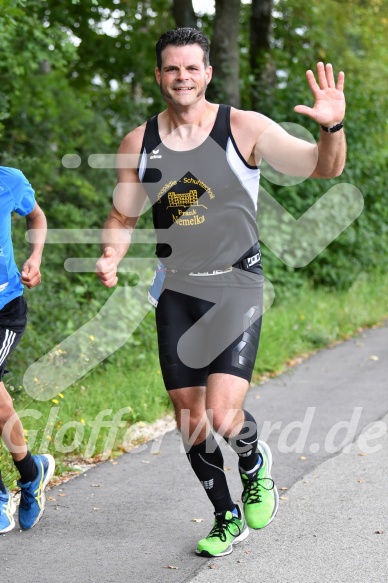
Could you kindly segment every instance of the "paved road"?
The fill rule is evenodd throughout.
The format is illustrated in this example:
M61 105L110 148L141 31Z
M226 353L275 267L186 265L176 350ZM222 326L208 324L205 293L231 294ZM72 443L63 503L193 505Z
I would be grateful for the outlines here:
M321 583L325 581L361 583L387 583L388 579L388 330L388 325L366 332L333 348L322 351L275 379L250 391L246 406L257 418L262 438L270 443L274 458L273 474L282 497L278 516L266 530L255 531L228 557L207 560L196 556L193 551L197 540L208 532L212 524L212 509L181 450L179 434L173 431L121 457L116 465L108 461L60 486L51 489L44 518L32 531L22 532L17 529L0 537L1 583L37 582L152 583L221 583L264 581L271 583ZM223 446L231 489L237 500L241 494L235 454Z

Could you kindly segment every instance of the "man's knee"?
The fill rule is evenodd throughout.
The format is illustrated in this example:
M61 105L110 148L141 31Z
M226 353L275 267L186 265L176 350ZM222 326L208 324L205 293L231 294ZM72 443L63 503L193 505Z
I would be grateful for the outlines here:
M176 416L178 429L180 430L182 437L185 442L198 443L204 440L208 432L209 422L205 411L198 412L200 411L193 412L188 409L182 409Z
M230 409L212 410L208 412L209 417L214 430L222 436L227 438L232 437L237 433L243 421L244 417L243 411L239 408L240 409Z

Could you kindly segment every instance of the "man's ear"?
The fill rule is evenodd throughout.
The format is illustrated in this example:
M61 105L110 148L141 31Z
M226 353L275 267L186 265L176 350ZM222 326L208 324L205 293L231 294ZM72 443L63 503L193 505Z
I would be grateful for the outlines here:
M157 66L155 69L155 74L156 80L158 84L159 85L160 85L160 81L161 75L160 71Z
M212 66L209 65L206 69L205 72L206 82L207 86L210 82L212 78L213 69Z

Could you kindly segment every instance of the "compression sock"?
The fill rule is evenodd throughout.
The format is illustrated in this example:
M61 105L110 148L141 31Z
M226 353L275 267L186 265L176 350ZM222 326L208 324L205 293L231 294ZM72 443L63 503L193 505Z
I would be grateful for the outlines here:
M20 480L23 484L28 482L32 482L36 478L38 474L38 469L29 450L26 455L22 460L18 461L13 460L16 467L20 474Z
M224 438L238 455L239 457L239 469L243 472L249 472L261 464L262 460L261 456L257 451L257 444L258 440L257 431L257 425L255 420L249 412L244 410L244 424L239 434L232 438Z
M187 456L194 471L204 488L209 499L213 505L216 513L228 510L235 511L235 505L231 498L224 470L224 462L221 450L212 433L206 440L197 445L193 445L187 452Z

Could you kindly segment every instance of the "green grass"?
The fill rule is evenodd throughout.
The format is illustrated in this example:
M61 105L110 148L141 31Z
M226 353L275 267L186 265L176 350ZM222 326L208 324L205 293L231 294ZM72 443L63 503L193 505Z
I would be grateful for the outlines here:
M111 357L74 385L48 402L36 401L27 396L19 386L12 391L12 376L7 385L14 398L16 409L23 418L23 424L31 451L52 452L58 461L58 474L66 470L74 458L90 458L94 456L114 457L124 450L123 442L130 437L131 430L137 422L151 423L172 410L162 381L157 355L157 347L153 313L150 312L136 333L135 342L120 349ZM388 316L388 275L365 274L360 277L350 290L338 292L324 289L313 290L307 283L294 294L282 294L282 301L276 301L264 317L260 347L253 379L256 383L285 369L296 357L303 356L338 341L348 338L360 329L377 324ZM0 448L0 462L4 479L10 486L17 477L8 452Z
M388 317L388 278L387 274L362 274L348 291L339 292L322 288L314 290L306 283L295 295L283 299L279 305L276 301L263 318L263 326L258 357L256 362L254 380L258 380L264 375L278 373L283 370L292 359L348 338L360 329L377 324Z

